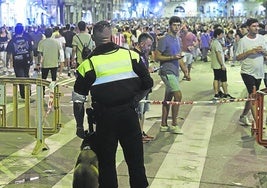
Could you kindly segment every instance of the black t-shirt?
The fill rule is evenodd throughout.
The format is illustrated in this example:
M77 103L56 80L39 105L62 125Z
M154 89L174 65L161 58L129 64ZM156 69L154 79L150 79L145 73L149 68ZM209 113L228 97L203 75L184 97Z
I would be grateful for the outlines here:
M31 57L32 45L31 41L29 40L25 37L18 36L14 36L9 42L6 49L7 53L11 53L13 57L13 65L16 66L23 66L27 65L32 61Z
M7 50L5 49L7 41L8 41L8 37L6 36L4 37L0 37L0 52Z
M8 37L6 36L4 37L0 37L0 43L4 43L8 41Z
M32 32L28 34L31 36L33 42L33 46L36 50L38 46L38 43L42 40L43 36L41 32L39 31L35 32Z
M69 31L67 31L63 33L63 37L64 37L66 42L65 45L67 47L72 47L72 43L73 37L75 34L74 32L67 30Z

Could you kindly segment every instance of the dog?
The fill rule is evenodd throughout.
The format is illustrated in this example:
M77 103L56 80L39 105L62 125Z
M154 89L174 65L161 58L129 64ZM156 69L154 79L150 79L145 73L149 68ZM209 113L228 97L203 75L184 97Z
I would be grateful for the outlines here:
M81 150L76 163L73 176L73 188L98 188L98 164L97 157L95 151L96 151L95 132L89 132L91 133L85 132L85 137L82 142L81 146Z

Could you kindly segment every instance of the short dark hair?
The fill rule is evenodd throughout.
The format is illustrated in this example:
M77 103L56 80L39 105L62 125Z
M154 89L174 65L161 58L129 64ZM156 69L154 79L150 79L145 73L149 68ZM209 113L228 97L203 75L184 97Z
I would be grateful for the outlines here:
M15 27L15 34L19 34L17 35L23 34L24 30L24 28L22 24L21 23L17 23Z
M45 32L44 34L46 38L50 38L51 37L53 32L52 28L47 28L46 27Z
M228 33L229 34L234 34L234 31L233 30L229 30Z
M174 23L178 23L176 22L181 23L181 19L177 16L172 16L169 20L169 26L170 26Z
M60 29L59 26L55 26L54 29L54 31L58 31Z
M214 24L213 28L214 30L218 28L222 28L222 25L220 24Z
M219 28L214 30L214 35L213 33L214 38L217 38L217 36L225 32L221 29Z
M66 24L66 29L69 30L70 28L70 24Z
M109 42L111 42L112 31L111 24L109 22L105 21L100 21L96 23L93 28L93 34L92 38L95 42L96 46L103 44L105 44Z
M246 25L249 26L250 26L254 23L258 23L258 20L254 18L248 18L246 22Z
M246 28L247 27L246 23L242 23L244 24L241 24L240 28Z
M96 23L93 28L93 34L95 34L99 32L103 32L104 28L111 28L111 24L109 22L105 21L100 21Z
M138 43L140 43L147 40L148 38L151 39L152 43L154 40L153 38L150 34L146 33L141 33L138 38Z
M80 31L85 31L86 27L86 23L84 21L80 21L79 23L78 21L78 27Z

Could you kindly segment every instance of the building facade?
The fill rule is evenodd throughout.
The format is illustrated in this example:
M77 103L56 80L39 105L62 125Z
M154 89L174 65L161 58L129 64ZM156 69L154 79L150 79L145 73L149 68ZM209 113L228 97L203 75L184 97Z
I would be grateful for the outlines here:
M107 0L0 0L0 26L3 25L13 26L19 22L25 25L64 25L67 23L75 24L82 20L88 23L92 23L103 19L111 20L113 17L113 1Z
M88 23L93 23L99 20L109 20L116 19L123 20L135 18L168 17L175 15L182 17L194 17L199 19L202 21L219 18L241 18L252 17L265 18L266 12L266 8L262 6L258 0L176 0L0 0L0 25L4 25L12 26L19 22L20 22L26 25L64 25L68 23L75 24L82 20Z
M199 18L203 21L220 18L224 18L228 19L235 18L245 18L250 17L265 18L266 12L265 14L266 8L261 4L263 3L256 0L217 0L213 1L207 0L166 0L165 2L164 16L168 17L172 15L178 15L182 17L195 17Z

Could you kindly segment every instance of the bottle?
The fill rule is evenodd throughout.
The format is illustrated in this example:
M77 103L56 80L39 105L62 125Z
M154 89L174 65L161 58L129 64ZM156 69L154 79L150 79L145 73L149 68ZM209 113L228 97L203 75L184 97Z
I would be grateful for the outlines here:
M32 78L38 78L38 72L35 70L34 69L32 76Z

